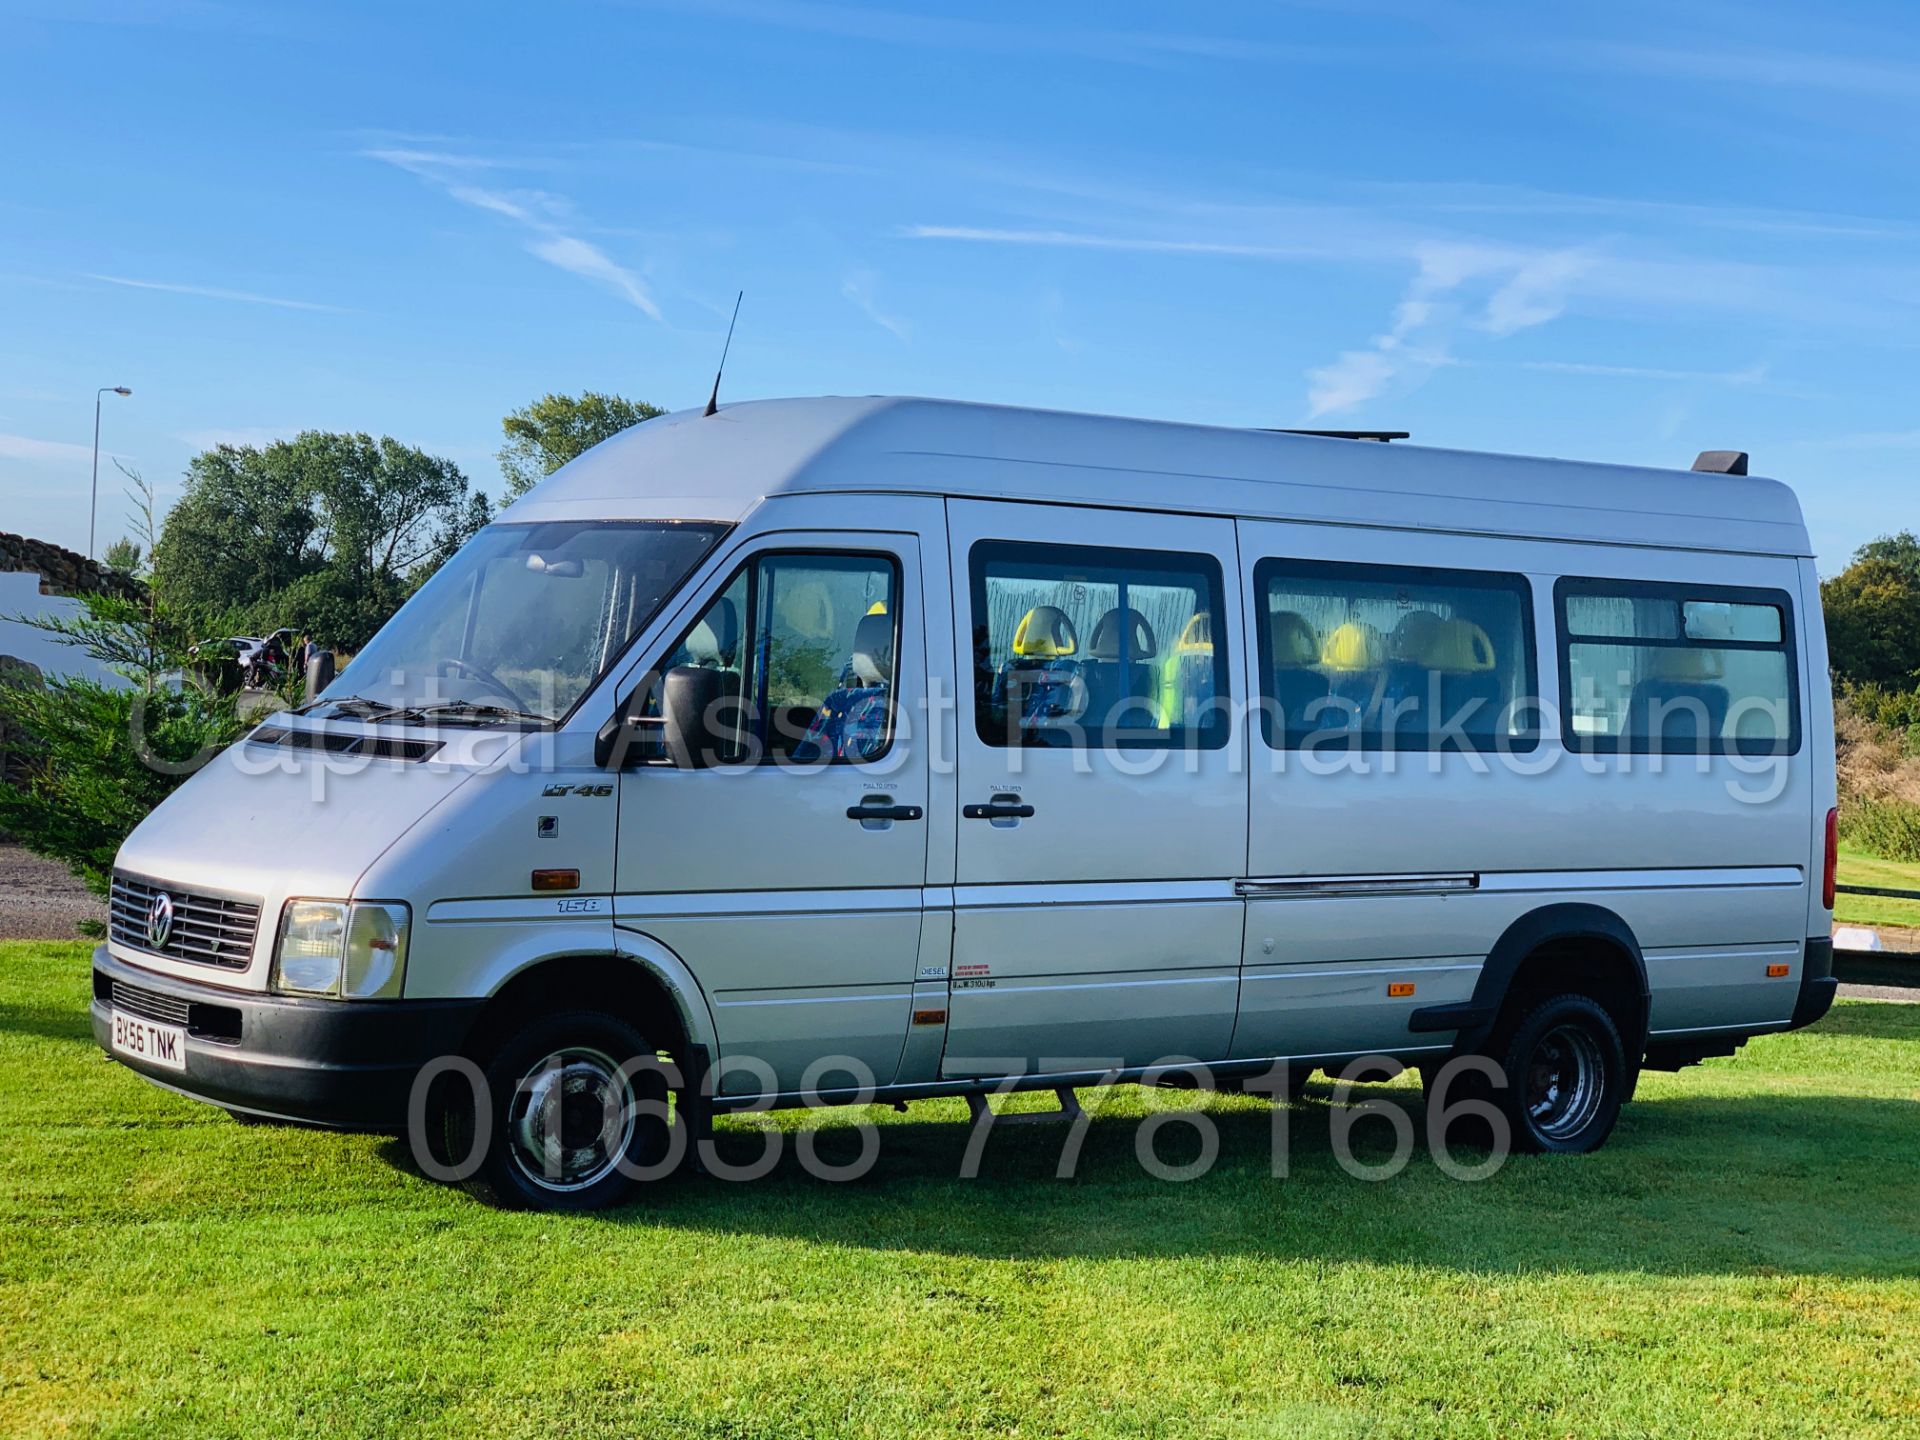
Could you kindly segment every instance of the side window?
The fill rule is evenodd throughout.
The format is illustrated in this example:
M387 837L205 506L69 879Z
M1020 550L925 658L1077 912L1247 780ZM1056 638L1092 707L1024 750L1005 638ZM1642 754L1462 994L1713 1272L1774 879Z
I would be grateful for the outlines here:
M1211 556L983 540L970 553L977 730L986 745L1096 748L1110 745L1221 748L1230 730L1224 626L1213 623L1221 613L1221 568Z
M1530 590L1522 575L1267 558L1255 570L1263 733L1273 749L1331 748L1531 751L1538 742Z
M728 764L771 760L810 763L877 760L891 742L898 625L898 570L890 557L861 554L769 553L744 564L662 661L661 675L684 666L721 672L717 713L729 738L722 757ZM658 714L657 697L648 708Z
M1790 602L1786 593L1567 578L1555 586L1562 647L1562 713L1565 744L1588 752L1788 754L1799 747L1798 702Z

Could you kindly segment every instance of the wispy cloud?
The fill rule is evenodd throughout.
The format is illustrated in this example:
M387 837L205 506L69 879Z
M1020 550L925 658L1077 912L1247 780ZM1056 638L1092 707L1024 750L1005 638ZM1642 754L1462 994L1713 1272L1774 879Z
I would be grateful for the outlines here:
M1327 258L1336 252L1325 246L1264 244L1220 240L1165 238L1081 230L999 228L968 226L915 224L902 227L897 233L903 238L1051 248L1072 248L1147 253L1273 259Z
M1058 288L1049 286L1040 295L1039 312L1042 326L1049 337L1058 348L1070 354L1078 352L1081 348L1081 342L1069 333L1065 326L1066 298Z
M88 445L46 440L15 434L0 433L0 458L30 462L52 462L85 461L90 459L93 450Z
M1670 47L1584 41L1556 57L1571 65L1734 84L1739 86L1842 93L1855 97L1867 95L1913 103L1920 102L1920 65L1899 60L1801 51Z
M340 313L340 307L321 303L196 284L154 281L114 275L88 273L86 278L103 283L138 289L184 295L217 300L305 311Z
M873 322L903 342L910 341L910 331L905 321L894 315L882 311L875 302L873 292L879 279L873 271L862 270L848 273L841 287L841 294Z
M1451 361L1450 344L1454 331L1464 326L1500 338L1551 321L1564 311L1567 288L1591 263L1584 252L1569 250L1522 254L1501 248L1462 244L1435 244L1422 248L1417 271L1396 305L1391 325L1364 347L1344 352L1328 365L1308 371L1308 407L1313 417L1350 409L1382 394L1390 387L1411 388ZM1474 281L1492 287L1477 311L1462 301L1461 292Z
M505 189L473 183L469 177L476 173L506 167L500 162L466 153L388 147L365 150L362 154L410 173L458 202L515 223L526 231L525 250L543 262L609 290L657 322L664 318L650 288L638 274L614 260L603 249L575 233L572 205L563 197L539 189Z
M1676 383L1702 383L1738 387L1764 385L1770 369L1765 363L1758 363L1737 371L1706 371L1566 361L1516 361L1514 367L1531 371Z

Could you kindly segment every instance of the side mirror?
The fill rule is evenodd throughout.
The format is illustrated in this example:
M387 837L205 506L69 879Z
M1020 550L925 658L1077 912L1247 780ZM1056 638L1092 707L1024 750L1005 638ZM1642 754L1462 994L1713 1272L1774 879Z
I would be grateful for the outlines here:
M329 650L318 650L307 662L304 680L304 699L309 702L317 698L334 680L336 667L333 653Z
M678 667L661 676L648 676L628 694L617 712L598 730L594 758L601 768L624 768L643 761L666 758L678 769L706 768L725 761L730 735L714 723L726 705L730 677L723 672L690 666ZM651 713L653 696L660 696L657 713Z
M705 769L722 761L725 736L714 724L725 693L725 674L719 670L690 666L672 668L663 678L661 708L666 754L677 769Z

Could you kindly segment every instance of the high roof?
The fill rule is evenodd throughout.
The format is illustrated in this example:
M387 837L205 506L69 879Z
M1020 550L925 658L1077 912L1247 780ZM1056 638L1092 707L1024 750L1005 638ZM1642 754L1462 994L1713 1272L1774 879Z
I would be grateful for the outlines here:
M606 441L556 472L510 508L509 520L647 517L738 519L763 498L792 493L913 493L1087 503L1115 507L1622 544L1805 556L1811 552L1797 500L1785 485L1766 479L1501 455L927 399L825 397L738 402L709 417L694 409L650 420Z

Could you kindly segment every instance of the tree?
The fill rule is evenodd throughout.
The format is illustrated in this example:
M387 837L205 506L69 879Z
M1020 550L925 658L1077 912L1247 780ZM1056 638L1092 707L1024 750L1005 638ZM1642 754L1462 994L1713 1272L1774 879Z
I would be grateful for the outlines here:
M1854 685L1879 685L1895 691L1912 690L1920 680L1920 540L1911 532L1901 532L1862 545L1846 569L1822 583L1822 601L1826 619L1830 665L1839 679Z
M245 729L233 698L194 681L187 631L148 591L139 598L93 593L82 595L79 615L14 617L89 655L128 682L124 686L57 674L35 684L16 676L0 679L0 726L7 734L10 764L0 782L0 826L36 853L68 864L97 894L107 893L114 855L134 826L191 773ZM142 517L141 536L152 537L152 491L130 472Z
M502 425L508 442L498 453L499 465L507 481L506 500L512 501L554 471L602 441L634 425L667 412L648 403L590 391L576 397L550 393L534 403L503 417Z
M309 432L261 448L221 446L193 457L185 492L167 518L153 553L155 591L172 610L206 630L300 628L348 649L361 646L432 571L491 516L491 507L453 463L385 437Z
M191 458L182 495L168 514L153 551L154 588L165 603L182 614L226 616L282 590L323 563L315 537L320 525L311 477L299 463L298 442L276 442L265 447L220 445Z
M108 546L102 561L110 569L129 576L138 574L144 548L137 542L127 537L123 537Z

